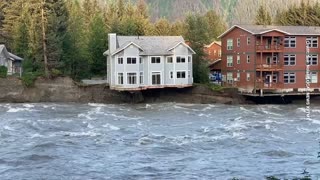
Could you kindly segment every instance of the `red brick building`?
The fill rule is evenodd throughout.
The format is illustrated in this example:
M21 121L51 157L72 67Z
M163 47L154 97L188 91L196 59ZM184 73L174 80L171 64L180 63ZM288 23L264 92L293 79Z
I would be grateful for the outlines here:
M215 78L215 80L220 81L221 79L221 42L219 41L213 41L211 44L204 46L204 51L207 55L206 59L208 60L209 68L211 73Z
M240 92L250 94L260 94L261 96L267 93L281 94L290 93L300 93L305 92L306 64L307 56L310 64L311 78L311 91L318 93L320 88L318 80L319 78L319 64L318 60L320 51L319 43L320 27L292 26L270 26L248 25L235 25L220 36L222 43L222 65L223 85L237 87ZM307 41L309 44L309 53L306 52Z

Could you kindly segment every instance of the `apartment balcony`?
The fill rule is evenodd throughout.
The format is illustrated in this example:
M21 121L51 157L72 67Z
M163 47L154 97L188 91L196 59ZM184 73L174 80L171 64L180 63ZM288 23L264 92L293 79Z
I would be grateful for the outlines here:
M275 82L267 82L269 83L258 81L260 80L257 80L256 85L256 89L272 90L274 90L283 89L284 85L283 83Z
M256 67L256 71L282 71L283 69L283 65L281 64L257 64Z
M279 52L283 52L284 48L284 46L278 44L274 45L258 45L260 44L256 45L256 52L260 53L262 53L260 52L265 53Z

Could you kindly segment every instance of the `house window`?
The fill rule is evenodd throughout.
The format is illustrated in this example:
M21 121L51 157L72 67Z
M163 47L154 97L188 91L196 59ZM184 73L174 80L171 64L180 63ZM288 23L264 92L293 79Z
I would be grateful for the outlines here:
M247 55L247 63L250 63L250 55Z
M240 38L237 38L237 47L240 47Z
M240 64L240 55L237 55L237 64Z
M143 64L143 60L141 56L139 59L139 63L142 64Z
M177 73L177 77L178 79L185 78L186 78L186 72L184 71L178 71Z
M130 84L137 84L137 73L127 73L127 83Z
M189 69L188 74L188 78L191 78L191 71Z
M240 72L237 72L237 81L240 81Z
M233 84L233 73L232 72L228 72L227 75L227 83L229 84Z
M233 48L233 39L227 39L227 50L232 50Z
M318 55L316 54L312 54L314 55L309 55L309 65L317 65L318 63Z
M311 48L317 48L318 46L318 37L307 37L306 40L307 45Z
M159 57L151 57L151 63L153 64L157 63L161 63L161 58Z
M137 62L136 58L134 57L128 57L127 60L127 64L136 64Z
M167 57L167 63L173 63L173 57Z
M296 55L294 54L285 54L284 57L284 65L291 66L295 65L296 63Z
M319 73L315 72L310 72L311 83L318 83L318 75L317 74Z
M118 57L118 64L123 64L123 57Z
M185 63L186 62L185 57L183 57L177 56L176 58L176 62L179 63Z
M221 50L219 50L218 53L218 57L221 57Z
M118 84L120 85L124 84L123 79L123 73L118 73Z
M152 72L152 85L160 85L161 83L161 76L160 72Z
M285 37L284 42L284 46L287 48L295 48L296 46L296 37Z
M247 81L250 81L250 73L247 73L246 77Z
M233 65L233 56L227 56L227 67L232 67Z
M188 56L188 63L191 63L192 58L190 57L192 56Z
M296 79L296 74L294 73L284 73L284 83L286 84L290 84L295 83Z
M145 83L142 81L144 81L143 72L140 72L140 84L141 84Z
M173 79L173 72L171 70L169 75L170 79Z
M250 37L247 37L247 45L250 45L251 41Z

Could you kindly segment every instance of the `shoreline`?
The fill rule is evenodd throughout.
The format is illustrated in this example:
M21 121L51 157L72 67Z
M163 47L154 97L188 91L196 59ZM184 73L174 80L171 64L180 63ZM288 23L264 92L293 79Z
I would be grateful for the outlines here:
M168 102L198 104L248 104L242 96L237 94L237 92L233 89L224 90L220 92L211 90L210 88L203 85L196 85L192 87L179 89L177 88L155 89L135 92L133 93L110 90L108 86L104 84L96 85L85 85L78 83L67 77L59 77L51 79L38 78L35 82L33 87L25 87L20 79L16 77L9 77L0 79L0 103L40 103L44 102L51 103L92 103L113 104L132 103L136 104L139 103L163 103Z

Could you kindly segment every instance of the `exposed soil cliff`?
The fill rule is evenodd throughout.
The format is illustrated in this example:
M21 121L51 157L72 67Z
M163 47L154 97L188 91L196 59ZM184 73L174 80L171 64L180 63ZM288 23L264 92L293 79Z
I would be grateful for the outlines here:
M104 85L93 85L87 86L75 83L73 80L67 77L61 77L49 80L40 78L36 81L34 87L26 88L18 78L12 77L4 79L0 79L0 102L12 102L17 103L30 102L34 103L39 102L67 102L86 103L90 102L99 103L142 103L165 102L197 103L215 103L234 104L243 103L244 99L231 89L223 92L215 92L204 86L195 86L191 88L177 89L176 88L168 89L147 90L147 91L131 93L127 92L121 92L110 90L108 86Z

